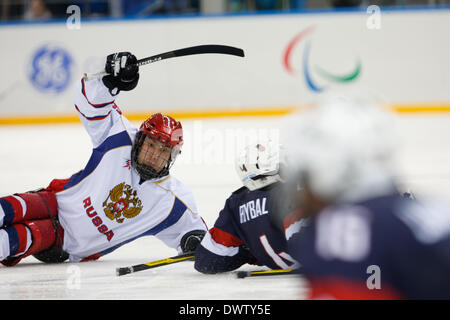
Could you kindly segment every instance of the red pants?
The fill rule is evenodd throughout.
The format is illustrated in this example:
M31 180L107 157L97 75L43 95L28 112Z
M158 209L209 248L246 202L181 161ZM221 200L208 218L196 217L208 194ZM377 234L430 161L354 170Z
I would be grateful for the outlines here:
M3 265L12 266L18 263L24 257L38 253L49 248L55 244L62 247L62 228L58 227L57 217L58 213L56 195L50 188L35 192L16 194L0 198L0 228L6 231L9 238L10 256L1 262ZM31 241L31 245L27 250L26 247ZM29 239L30 234L26 230L30 231L32 239ZM57 235L55 229L58 229L59 236Z

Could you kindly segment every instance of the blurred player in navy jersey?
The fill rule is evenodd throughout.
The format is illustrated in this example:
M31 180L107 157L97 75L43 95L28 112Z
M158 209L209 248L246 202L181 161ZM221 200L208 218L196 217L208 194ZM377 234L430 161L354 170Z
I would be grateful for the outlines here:
M392 118L380 108L343 97L336 97L303 114L298 120L298 125L295 131L295 138L290 145L297 156L296 169L290 174L302 184L302 207L311 217L310 226L301 234L294 234L289 241L289 253L301 263L303 273L311 285L310 298L315 299L450 299L450 208L439 202L422 199L407 199L399 193L394 176L394 155L397 145Z
M280 197L285 195L285 185L280 174L281 168L285 163L278 144L269 141L258 143L253 143L246 147L235 163L236 170L244 186L233 192L227 200L214 225L206 234L195 253L195 269L203 273L216 273L234 270L247 263L251 264L264 265L272 269L286 269L295 268L299 265L287 252L287 242L285 238L282 225L285 217L292 212L299 216L296 203L289 201L285 196L280 204ZM288 229L299 228L304 221L297 219Z

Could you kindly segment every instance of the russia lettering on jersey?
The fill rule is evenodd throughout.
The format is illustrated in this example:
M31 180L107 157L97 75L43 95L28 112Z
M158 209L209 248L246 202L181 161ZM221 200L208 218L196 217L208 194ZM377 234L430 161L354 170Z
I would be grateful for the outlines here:
M180 250L180 238L186 233L193 230L206 230L207 228L203 220L197 213L196 203L192 193L181 181L169 175L157 180L142 180L129 161L134 138L138 130L133 124L124 117L114 102L115 96L111 95L100 78L87 81L80 81L75 88L75 106L83 125L90 137L93 146L91 156L83 169L66 180L56 193L58 203L59 219L64 232L64 240L63 249L70 254L70 261L80 261L87 257L103 255L111 252L121 246L142 236L155 236L174 249Z
M88 217L92 219L92 224L93 222L94 227L96 227L98 231L99 232L105 235L108 241L112 241L111 240L114 235L114 231L109 230L107 226L103 224L101 217L99 217L91 204L91 200L90 197L89 197L84 200L83 201L83 205L86 210L86 213Z

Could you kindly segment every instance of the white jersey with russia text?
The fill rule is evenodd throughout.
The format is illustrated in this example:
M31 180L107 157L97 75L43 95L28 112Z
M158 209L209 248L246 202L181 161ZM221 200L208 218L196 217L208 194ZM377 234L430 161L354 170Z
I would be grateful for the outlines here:
M131 149L137 130L122 114L115 104L115 97L111 95L100 79L88 80L81 80L75 88L75 107L84 126L91 138L93 145L92 154L84 169L71 177L62 190L56 193L60 223L64 230L64 240L63 249L70 254L70 261L79 261L85 258L107 254L124 244L142 236L154 235L170 247L175 248L180 252L180 241L183 235L192 230L206 230L206 225L198 214L194 198L190 190L177 179L169 175L160 179L142 181L139 175L131 166Z

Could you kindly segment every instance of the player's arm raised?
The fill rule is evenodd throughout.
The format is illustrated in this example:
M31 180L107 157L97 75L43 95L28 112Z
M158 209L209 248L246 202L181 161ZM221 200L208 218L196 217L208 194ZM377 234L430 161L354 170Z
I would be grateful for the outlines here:
M115 99L120 91L128 91L133 89L137 86L139 79L139 68L135 63L137 58L129 52L121 52L112 54L107 56L105 66L105 70L109 74L101 78L95 78L90 80L82 79L75 85L75 107L82 122L88 132L95 147L101 143L107 136L110 128L112 127L116 120L120 118L121 114L115 103Z

